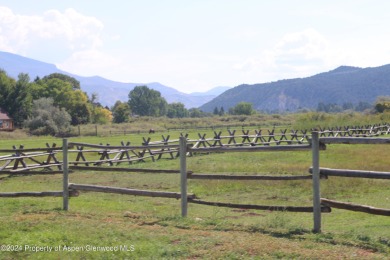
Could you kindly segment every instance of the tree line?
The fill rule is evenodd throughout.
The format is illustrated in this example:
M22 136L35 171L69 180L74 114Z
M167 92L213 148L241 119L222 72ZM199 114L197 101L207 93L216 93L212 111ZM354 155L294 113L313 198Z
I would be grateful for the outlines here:
M16 79L9 77L4 70L0 70L0 107L7 112L9 116L13 118L15 125L21 127L27 127L32 134L51 134L53 135L66 132L71 125L87 124L88 123L103 124L111 122L120 123L129 121L132 116L147 116L158 117L165 116L171 118L198 117L202 117L211 115L196 108L186 109L184 105L179 102L169 103L162 97L160 92L149 88L146 86L137 86L129 92L128 101L126 102L117 101L113 107L103 107L97 100L97 94L93 94L90 98L86 93L81 90L79 81L70 76L59 73L54 73L42 78L38 77L31 81L29 75L21 72ZM249 103L245 105L252 112L253 109ZM240 108L233 113L240 113ZM237 107L242 107L242 103Z
M79 82L72 77L58 73L51 74L42 78L37 77L32 82L28 74L20 73L16 80L8 76L5 71L0 70L0 107L7 112L10 117L14 119L14 124L19 127L27 126L33 134L55 134L65 131L70 125L74 125L90 123L104 123L112 121L112 114L109 108L101 106L96 100L96 94L89 98L87 94L81 90Z
M128 122L133 116L143 116L177 118L194 117L203 117L216 115L221 116L226 114L237 115L250 115L256 113L252 103L246 102L240 102L226 112L223 107L216 107L213 113L206 113L197 108L186 109L181 102L168 103L159 91L151 89L146 86L137 86L129 92L127 102L117 101L113 107L104 107L97 101L98 97L95 93L90 97L81 90L79 81L72 77L57 72L41 78L37 77L31 82L29 75L24 73L19 74L17 79L10 78L5 71L0 70L0 107L7 112L9 116L13 118L15 126L27 127L32 134L43 135L54 135L63 134L69 131L71 125L75 125L91 123L98 124ZM316 109L320 112L338 112L348 109L361 111L374 106L360 102L357 106L347 103L341 105L320 103ZM384 112L390 109L390 97L379 97L374 107L376 112Z
M128 98L128 102L117 101L112 109L114 123L120 123L128 121L131 116L145 116L160 117L165 116L169 118L201 117L211 116L212 114L203 112L197 108L186 109L183 103L179 102L168 103L162 96L160 92L149 88L146 86L137 86L129 92ZM238 114L249 115L255 113L255 111L251 103L241 102L233 108L229 109L229 114L233 114L238 115ZM217 107L213 114L221 116L225 114L223 106L219 110Z

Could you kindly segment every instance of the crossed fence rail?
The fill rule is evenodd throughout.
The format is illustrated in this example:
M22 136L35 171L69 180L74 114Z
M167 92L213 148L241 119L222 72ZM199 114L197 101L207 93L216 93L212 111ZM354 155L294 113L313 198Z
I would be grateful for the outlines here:
M105 165L114 166L123 163L144 162L147 160L157 161L165 157L172 159L179 157L179 139L171 139L171 135L161 135L162 139L157 141L152 141L150 137L143 137L142 145L138 146L131 146L129 142L123 142L118 146L111 146L110 144L90 145L86 150L87 144L81 143L73 143L73 148L68 152L76 154L75 158L69 163L75 166L80 165L97 167ZM239 147L264 146L276 146L300 144L308 144L311 134L310 130L295 130L279 129L278 133L275 128L271 129L256 129L253 131L242 129L239 135L236 130L227 129L228 135L223 135L222 131L214 131L214 135L208 139L205 133L198 133L198 139L189 139L188 134L180 133L180 137L186 137L187 143L192 144L193 148ZM14 145L12 149L1 149L0 153L11 153L13 154L0 156L0 173L19 173L30 172L33 170L45 170L53 172L55 168L59 173L61 170L61 163L56 156L57 152L62 149L55 144L50 145L46 142L46 148L37 148L27 149L21 144L18 148ZM378 125L350 126L326 128L321 128L317 129L320 137L376 137L390 134L390 125L386 123ZM186 154L193 155L193 151Z
M0 152L15 152L10 156L1 156L0 161L6 161L1 168L2 173L14 174L39 169L51 170L56 166L63 175L63 191L4 193L0 193L0 197L15 197L32 196L36 197L53 196L63 196L63 209L68 210L69 197L78 196L80 191L106 192L141 196L160 197L181 199L182 216L186 216L188 203L193 203L205 205L263 210L278 210L298 212L312 212L314 217L314 232L321 232L321 213L330 212L332 207L390 216L390 210L335 201L320 197L320 179L332 176L390 179L390 172L373 172L339 169L319 168L319 150L325 145L331 143L356 144L390 144L390 139L378 138L379 135L390 134L388 124L361 128L328 129L309 133L305 131L292 131L287 139L287 131L282 130L280 134L276 135L272 130L268 130L268 135L263 135L261 130L257 130L253 136L245 129L242 135L235 135L235 131L229 131L229 136L222 136L221 132L214 132L216 138L208 139L205 134L198 134L199 139L190 140L187 135L180 134L179 144L171 144L177 140L170 141L168 136L163 136L163 141L151 142L151 138L144 138L143 146L132 146L128 143L122 142L120 146L100 145L70 142L64 139L62 148L47 144L45 148L26 149L21 146L14 146L12 150L1 150ZM270 206L226 203L201 200L194 194L187 194L187 183L188 179L269 180L301 180L308 179L313 181L313 206ZM284 151L300 151L303 150L313 150L313 163L310 171L311 175L293 176L244 176L205 174L196 174L187 170L186 163L187 157L197 153L228 152L261 152ZM181 179L181 192L170 192L139 190L102 186L69 183L69 170L99 170L171 173L180 173ZM162 158L163 154L168 154L172 159L180 156L180 170L158 170L108 167L101 167L104 163L112 166L125 162L141 161L150 158L154 161ZM95 160L87 160L84 153L95 153ZM56 156L60 149L62 150L63 162L59 161ZM76 153L75 161L69 161L68 153ZM27 158L35 163L30 165L26 163ZM39 161L36 157L47 159L43 162ZM238 137L241 142L236 142ZM227 143L221 141L227 139ZM276 136L280 136L277 140Z

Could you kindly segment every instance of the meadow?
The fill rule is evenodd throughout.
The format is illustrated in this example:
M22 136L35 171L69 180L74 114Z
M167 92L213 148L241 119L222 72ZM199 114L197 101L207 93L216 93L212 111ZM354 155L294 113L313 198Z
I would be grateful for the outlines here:
M0 259L216 259L222 258L235 259L385 259L390 257L390 217L380 216L338 209L322 214L322 233L312 233L313 219L312 213L299 213L236 209L189 204L188 217L182 218L180 212L180 200L87 192L83 192L77 197L71 198L68 211L62 211L62 198L0 198L0 233ZM197 139L200 132L212 138L214 130L239 129L270 129L274 127L293 129L306 129L319 126L328 127L360 123L360 125L386 122L387 117L383 115L320 115L315 113L298 115L259 115L248 118L231 117L197 120L176 120L139 119L125 125L97 126L106 130L96 137L93 133L94 126L83 126L92 130L90 135L69 137L72 142L119 145L122 140L136 146L142 143L142 137L150 137L153 141L161 140L161 135L171 135L171 139L177 139L181 132L189 133L189 138ZM217 180L188 180L188 191L203 199L235 203L266 205L312 206L312 184L310 180L290 181L239 181ZM231 153L198 154L187 159L187 169L197 173L218 173L286 175L301 175L307 173L311 163L311 151L291 152ZM390 209L390 184L388 180L335 177L321 181L321 197ZM180 192L180 175L170 174L76 171L70 174L70 182L148 190L171 191ZM384 171L389 171L388 154L388 145L347 145L342 144L328 146L320 155L321 167ZM62 190L62 175L45 175L0 175L0 192ZM62 143L62 138L46 137L29 137L22 129L11 133L1 133L1 148L6 149L23 144L26 148L44 147L45 143ZM122 164L119 166L150 169L180 169L179 160L167 157L155 162L150 160L142 163ZM132 129L134 133L109 135L110 131ZM149 128L154 128L157 133L151 134L146 133Z

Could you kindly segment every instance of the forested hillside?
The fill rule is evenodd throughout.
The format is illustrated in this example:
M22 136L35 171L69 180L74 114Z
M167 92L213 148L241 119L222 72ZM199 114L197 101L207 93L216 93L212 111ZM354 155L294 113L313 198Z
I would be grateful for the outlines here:
M355 105L363 102L372 104L378 96L383 96L390 95L390 64L378 67L370 68L362 68L342 66L334 70L309 77L284 80L268 83L249 85L240 85L225 92L211 101L200 107L200 109L206 112L211 112L217 107L223 107L226 111L240 102L249 102L253 104L254 109L261 111L272 112L296 111L300 109L315 109L322 104L336 104L341 106L353 104Z

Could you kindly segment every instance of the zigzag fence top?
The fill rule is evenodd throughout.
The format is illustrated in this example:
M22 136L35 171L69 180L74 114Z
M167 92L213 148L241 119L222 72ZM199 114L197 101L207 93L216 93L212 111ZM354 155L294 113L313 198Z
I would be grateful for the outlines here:
M179 139L170 140L170 135L166 136L162 135L162 140L152 142L151 137L144 138L141 146L131 146L129 141L126 144L122 141L120 146L113 146L109 144L103 145L69 142L69 153L74 154L70 159L69 164L75 166L79 164L87 166L101 166L105 164L112 166L122 163L144 162L148 159L154 161L158 160L166 156L171 159L179 157ZM214 131L214 136L208 139L205 134L198 133L198 139L189 139L187 134L180 133L181 137L187 137L187 143L195 150L208 152L206 148L252 147L263 146L268 147L286 145L300 145L305 144L310 145L311 135L311 131L307 130L294 130L280 129L278 134L275 128L266 131L259 129L251 133L250 130L241 129L241 134L236 134L236 130L227 129L228 135L222 135L222 131ZM43 169L52 172L56 170L61 172L61 162L57 159L56 154L62 151L62 147L57 147L55 143L50 146L47 142L45 148L25 148L22 144L18 148L14 145L12 149L1 149L0 153L11 153L13 154L0 156L0 173L16 173L39 169ZM390 132L390 125L386 123L378 125L350 126L314 129L319 131L319 137L340 138L340 143L343 143L343 137L377 137L381 135L388 135ZM189 156L193 155L193 152L188 152Z

